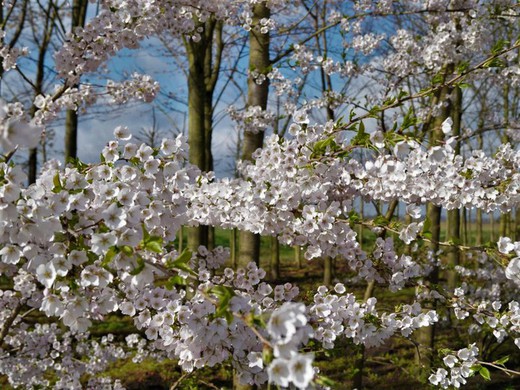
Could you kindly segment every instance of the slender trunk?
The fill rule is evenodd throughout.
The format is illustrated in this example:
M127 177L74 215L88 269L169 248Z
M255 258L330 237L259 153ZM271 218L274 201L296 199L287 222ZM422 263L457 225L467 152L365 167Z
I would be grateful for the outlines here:
M280 261L279 242L276 236L272 236L270 239L270 252L271 250L270 257L270 277L274 282L280 278Z
M460 262L460 250L454 246L448 249L447 258L448 271L447 274L447 286L450 291L454 290L457 284L457 275L455 268ZM461 132L462 100L462 90L457 86L452 93L453 98L452 111L453 126L452 127L452 135L459 137ZM456 244L460 244L460 210L456 209L447 211L447 241L452 242ZM455 146L455 154L460 155L460 144L458 141Z
M66 163L69 159L73 159L77 158L77 142L78 120L78 116L76 110L67 110L66 114L65 123L65 147L64 152L65 161Z
M57 15L55 11L52 11L52 3L50 0L46 11L48 16L45 20L44 31L44 35L39 48L37 64L36 76L34 84L34 92L35 96L42 94L45 71L45 59L48 47L51 39L54 26L54 22ZM37 170L38 162L37 155L38 153L37 148L29 149L28 170L28 180L29 184L35 183L37 175ZM33 104L30 111L31 115L33 117L37 109Z
M66 110L65 131L64 152L65 162L72 158L77 158L77 144L78 122L78 115L76 110ZM84 26L86 18L86 14L88 5L88 0L73 0L72 7L71 30L74 31L75 27ZM80 86L76 85L74 86L78 88Z
M467 244L469 244L468 229L468 209L464 206L461 211L462 213L462 243L466 245Z
M484 241L483 232L483 213L481 208L477 208L476 213L476 245L482 245ZM486 110L482 109L479 116L479 129L477 130L482 130L484 127L484 125ZM478 147L479 151L483 149L483 137L481 132L479 132L477 137Z
M222 36L223 25L221 21L217 21L211 18L205 24L205 31L204 31L206 43L205 47L204 60L205 105L204 110L205 146L205 171L214 171L214 165L212 149L213 117L214 113L213 98L220 69L221 60L224 47ZM208 226L208 230L207 245L210 250L215 247L215 230L213 226Z
M353 383L352 388L359 389L363 388L363 373L365 358L365 347L361 344L358 348L356 361L354 365L355 370L353 378ZM367 286L365 290L364 297L365 302L373 296L373 292L375 285L375 281L370 281Z
M205 40L201 39L199 42L189 41L186 44L188 55L189 64L188 85L188 142L190 147L189 162L197 166L203 171L206 167L206 144L205 121L205 106L206 89L203 74L204 68ZM197 251L198 247L202 245L207 246L207 227L201 226L188 228L188 248L193 251Z
M302 265L301 247L297 245L293 247L294 249L295 262L298 268L298 269L302 269L303 263Z
M499 232L500 236L504 237L508 236L508 226L510 217L510 213L504 213L500 215L500 223Z
M260 20L270 18L270 10L264 1L253 6L252 26L249 38L249 69L264 75L268 73L271 65L269 54L270 37L269 33L261 34L260 27ZM245 231L240 231L239 238L238 266L246 266L251 260L258 264L260 261L260 235ZM269 83L267 77L263 82L259 84L251 77L248 78L248 93L247 106L259 106L264 111L267 107L267 103L269 88ZM257 149L262 147L263 143L264 133L260 131L259 133L245 132L243 140L242 160L252 160L252 155Z
M490 222L490 240L491 242L495 242L496 240L496 222L494 212L492 212L489 214Z
M269 56L270 36L269 32L263 34L260 29L262 19L269 19L270 15L270 10L267 6L267 2L263 1L253 5L251 30L249 36L249 70L258 72L260 74L265 75L269 72L271 65ZM245 231L240 231L238 241L239 245L237 266L244 267L252 261L259 265L260 263L260 235ZM269 88L269 82L267 77L263 82L259 84L250 76L248 79L248 89L247 106L258 106L263 110L267 109L267 104ZM243 139L242 160L252 160L252 156L255 151L263 146L264 133L260 131L255 133L245 131ZM254 386L241 384L235 374L232 387L236 390L250 390Z
M359 389L363 388L363 374L365 359L365 349L364 345L360 345L358 348L356 360L354 365L355 369L353 380L353 388ZM363 299L365 303L369 298L374 297L375 282L373 279L372 281L368 282L367 286L365 290ZM394 200L390 203L387 211L384 217L388 220L391 220L398 206L399 202ZM385 230L379 237L384 238L386 234Z
M505 83L503 91L503 106L504 126L508 126L509 122L510 112L509 97L510 87L508 83ZM500 215L500 223L499 232L500 236L505 237L509 235L508 227L511 217L511 213L504 213ZM507 143L511 141L505 131L501 139L502 143Z
M323 260L324 264L323 279L323 284L326 286L331 286L332 284L333 272L333 260L330 256L326 256Z
M421 328L416 332L419 346L416 352L416 360L421 370L421 377L426 378L429 374L433 366L433 362L435 341L435 325ZM432 120L431 127L427 128L430 136L430 146L438 145L444 137L441 126L445 119L448 118L450 111L450 105L444 104L447 100L452 90L448 86L444 86L436 95L435 104L442 104L441 112ZM432 203L428 203L426 209L426 217L430 221L432 240L429 246L429 249L433 254L434 259L438 251L441 231L441 207L436 206ZM431 272L425 279L424 283L426 288L430 288L434 289L439 280L439 270L437 266L434 266ZM436 299L423 302L423 310L434 310L437 304ZM453 72L453 66L449 66L445 71L445 77L447 77Z
M520 241L520 207L516 207L515 214L515 241Z
M237 268L236 247L237 241L237 233L238 229L234 228L230 230L230 259L233 270Z
M478 246L482 245L483 241L483 225L482 210L477 208L476 213L476 240L475 244Z

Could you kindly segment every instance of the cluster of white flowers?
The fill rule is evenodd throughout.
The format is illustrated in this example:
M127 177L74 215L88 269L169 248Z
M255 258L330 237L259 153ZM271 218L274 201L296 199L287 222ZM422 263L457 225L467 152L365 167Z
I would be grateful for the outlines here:
M378 313L375 307L377 298L370 298L365 302L360 303L353 294L347 293L344 284L336 284L332 293L325 286L321 286L314 298L314 303L309 309L314 321L319 324L315 332L315 337L322 342L325 348L332 348L336 339L341 336L352 339L354 343L364 345L368 347L378 346L398 332L407 338L413 331L421 327L429 326L438 321L438 314L434 311L423 312L419 303L415 302L411 305L403 305L401 311L393 313Z
M310 305L297 301L299 288L289 283L273 286L263 281L266 272L253 263L242 269L223 268L229 252L222 248L177 252L174 245L180 226L207 225L239 229L278 237L283 244L304 246L307 260L328 256L343 260L359 280L374 281L395 291L410 283L418 285L438 262L438 253L400 255L392 238L377 237L373 249L363 251L353 226L360 221L353 208L357 201L404 202L413 221L399 230L399 240L408 245L415 241L426 224L421 218L421 206L428 202L450 209L475 206L485 211L509 211L520 204L520 152L506 143L491 157L477 150L465 159L455 153L450 120L440 126L447 137L442 145L425 149L411 137L378 130L368 135L358 122L312 124L308 110L344 104L346 97L331 90L299 107L294 87L302 82L286 79L276 67L266 74L252 69L250 75L259 85L270 80L279 95L286 95L285 109L292 114L288 138L268 137L265 148L254 153L255 162L240 165L241 178L218 180L189 163L186 138L164 139L158 149L132 142L129 128L119 127L102 151L102 163L86 165L80 162L63 167L53 160L45 164L37 181L25 189L23 169L11 163L0 162L0 275L10 282L0 290L0 371L14 386L51 385L46 375L52 370L57 374L55 388L80 388L80 377L87 374L90 387L122 387L97 376L112 360L130 357L110 335L97 342L89 339L88 329L112 313L129 317L146 338L130 335L123 345L137 351L134 362L148 356L177 359L186 372L231 361L241 382L260 385L269 382L282 387L309 388L316 375L310 343L332 349L340 336L367 347L378 346L396 334L407 338L418 328L431 326L440 320L436 310L424 311L419 302L401 305L393 312L379 312L374 297L362 302L340 282L331 290L319 286ZM143 38L166 30L198 40L201 32L194 24L213 16L251 29L253 0L235 2L167 0L101 1L102 11L83 28L78 28L55 58L60 76L70 85L77 84L81 75L95 70L119 49L136 47ZM455 267L466 283L445 298L437 291L426 289L415 298L441 298L450 303L457 319L471 321L470 333L490 328L499 343L511 336L520 349L520 306L516 299L520 278L520 243L502 236L497 244L503 265L491 263L485 253L477 254L478 269ZM401 29L390 41L396 50L383 65L398 78L424 70L438 71L449 61L461 60L490 36L486 24L463 12L457 24L440 12L427 17L437 28L418 38ZM24 122L21 105L0 102L0 144L5 154L19 146L34 147L40 136L40 128ZM58 88L54 94L36 97L36 124L49 123L61 108L76 109L96 101L92 88ZM445 355L444 366L429 377L431 383L445 388L464 384L477 360L478 348L473 346ZM302 45L295 45L292 58L302 75L321 69L328 75L350 76L357 69L352 62L339 63L316 54ZM148 76L134 75L134 80L108 84L107 90L119 104L133 98L151 101L159 88ZM337 13L329 17L352 35L352 48L369 56L385 38L373 33L363 34L363 17L351 23ZM241 112L229 110L241 130L258 133L274 125L274 114L255 105ZM355 9L375 15L391 11L391 1L365 1L356 2ZM30 325L31 312L38 311L65 325ZM368 147L378 152L364 164L355 158L354 149ZM6 70L12 67L17 51L1 52ZM259 20L260 32L266 34L277 25L272 19ZM446 0L428 1L428 9L445 9ZM408 10L424 10L424 0L411 1ZM272 10L282 9L285 1L269 1ZM390 224L383 220L376 228L382 231ZM354 138L347 132L358 129Z
M9 348L1 348L0 373L8 378L10 384L17 387L29 388L36 387L51 387L51 383L55 389L83 389L82 378L85 374L92 375L91 383L93 386L96 381L96 374L105 371L111 363L120 359L127 358L130 354L124 351L122 347L116 344L112 335L105 336L99 341L91 339L88 333L76 334L62 331L57 324L36 324L31 328L26 323L15 328L4 341ZM123 389L119 381L112 382L108 377L104 388L111 389ZM48 376L50 369L56 373L56 382L52 383ZM9 349L14 349L16 353L11 353ZM81 355L81 359L74 358ZM9 355L8 359L4 354Z
M2 99L0 99L0 149L5 153L12 151L18 147L23 147L32 148L36 146L41 138L42 128L24 120L22 108L20 104L8 104Z
M236 122L236 126L239 131L249 132L256 134L260 132L264 132L268 129L273 127L274 121L274 113L269 110L264 110L259 106L248 106L245 110L239 111L233 105L227 109L231 119Z
M298 352L300 346L307 343L308 339L312 336L312 328L307 323L306 309L304 303L299 303L287 302L273 312L267 324L266 330L271 338L275 357L268 367L267 370L269 377L269 381L279 386L286 387L292 382L297 388L306 389L314 376L314 370L312 366L313 355L309 354L302 354Z
M517 256L510 259L507 266L505 270L505 274L506 278L510 279L515 283L520 286L520 241L513 242L509 237L500 237L498 244L498 250L502 253L507 255L512 252Z
M142 100L146 102L151 102L155 97L159 91L159 83L153 80L150 76L133 73L130 80L126 80L121 83L117 83L111 80L107 81L107 91L115 103L119 104L123 104L132 99Z
M26 47L22 48L14 47L10 48L9 46L5 45L0 45L0 56L2 59L2 67L5 71L16 68L17 61L20 57L27 56L29 51ZM0 35L4 35L5 33L4 31L0 31Z
M449 371L444 368L438 368L437 371L429 376L429 380L432 384L446 389L452 386L457 388L467 383L467 378L474 374L473 367L477 362L477 357L479 350L473 343L471 346L457 351L452 354L447 354L443 359L443 363L449 370Z

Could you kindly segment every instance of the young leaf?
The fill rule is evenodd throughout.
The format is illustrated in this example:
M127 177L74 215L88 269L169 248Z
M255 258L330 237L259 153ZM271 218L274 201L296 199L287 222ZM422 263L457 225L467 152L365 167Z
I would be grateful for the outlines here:
M485 367L482 366L479 371L480 376L481 376L486 380L488 381L492 379L491 378L489 370Z
M133 271L129 272L130 275L135 276L142 272L144 270L145 266L144 258L143 260L140 256L137 259L137 266Z

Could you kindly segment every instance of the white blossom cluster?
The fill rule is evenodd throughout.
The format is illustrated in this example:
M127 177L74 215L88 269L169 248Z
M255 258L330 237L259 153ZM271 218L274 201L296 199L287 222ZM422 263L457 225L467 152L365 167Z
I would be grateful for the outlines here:
M159 83L153 80L150 76L133 73L130 80L126 80L121 83L117 83L111 80L107 80L107 91L114 103L123 104L127 102L131 99L141 100L145 102L151 102L155 97L159 91Z
M260 385L269 382L282 387L309 388L316 376L310 342L331 349L340 336L367 347L379 346L396 334L407 338L417 329L440 321L436 310L424 311L419 302L407 303L389 313L376 310L376 298L360 301L339 282L332 290L320 286L309 304L298 302L299 288L289 283L273 286L263 281L266 272L251 262L245 269L224 268L229 252L221 248L179 253L174 246L180 226L210 225L276 236L283 244L304 246L307 260L330 256L345 262L360 280L375 281L395 291L410 283L425 288L416 298L434 298L449 302L458 320L471 322L470 333L490 330L499 343L510 336L520 349L520 306L516 299L520 282L520 243L503 236L499 241L500 264L493 264L484 252L477 255L478 268L455 267L464 283L448 298L422 284L422 280L439 262L439 252L400 254L393 239L378 237L371 251L363 251L353 226L361 221L354 211L355 201L403 201L414 221L399 230L399 240L408 246L419 238L427 221L421 221L420 206L428 202L450 209L467 207L506 212L520 205L520 152L506 143L491 157L477 150L465 159L455 153L450 121L443 122L444 144L425 149L413 137L378 131L368 135L358 122L312 124L307 110L344 104L347 98L331 90L298 109L294 83L275 68L265 75L253 70L250 75L259 85L270 80L279 95L288 97L284 107L292 116L288 138L269 137L264 148L254 153L255 161L241 164L240 178L219 180L189 164L185 138L164 139L158 149L132 142L128 127L115 128L115 138L104 147L100 164L78 163L62 167L55 161L46 163L36 183L25 188L23 170L13 163L0 162L0 277L8 283L0 289L0 371L15 386L31 387L79 388L85 375L91 388L121 388L120 384L98 376L114 360L130 357L125 348L133 349L136 363L146 356L177 359L185 371L231 362L241 382ZM135 48L143 38L166 30L198 41L202 31L195 24L212 16L251 29L251 9L258 1L102 0L100 12L83 28L77 28L55 58L60 76L66 80L65 87L56 89L55 94L35 97L35 124L42 125L55 118L60 108L77 109L96 100L92 87L65 88L78 83L82 74L92 72L121 48ZM425 19L437 27L418 38L403 29L389 39L395 50L382 64L398 78L425 71L440 71L446 64L466 58L492 37L487 23L474 12L456 11L458 22L439 11ZM41 128L23 120L21 104L0 103L0 146L5 154L19 147L34 147L40 138ZM431 384L444 387L464 385L478 359L475 345L444 356L444 365L429 377ZM351 62L338 63L297 44L292 57L302 75L321 68L328 75L350 76L359 69ZM131 334L122 344L109 335L97 342L89 338L88 329L111 314L128 316L146 339ZM145 75L134 75L134 80L107 84L107 90L119 104L135 97L149 102L158 91L158 84ZM350 22L337 13L328 17L352 35L352 48L368 56L383 44L384 36L364 32L363 18ZM230 109L241 130L257 133L273 126L274 114L255 105L241 112ZM375 15L392 11L392 1L356 1L355 10ZM407 2L407 11L442 10L451 5L445 0ZM1 49L5 69L11 69L20 51ZM355 148L371 148L376 155L365 163L355 159ZM38 312L63 324L31 324L31 316ZM267 18L258 23L261 34L276 28L275 21ZM285 1L269 1L272 10L283 9ZM513 69L496 73L504 79L518 73ZM460 1L461 8L477 6L475 1ZM56 375L56 384L47 377L52 370ZM384 232L387 222L373 228ZM465 280L478 280L473 286Z
M450 155L446 148L426 151L414 149L402 158L384 154L365 170L352 159L328 159L333 151L330 136L336 133L333 124L323 126L311 125L304 110L293 114L292 139L269 138L268 148L256 153L256 163L243 166L244 179L209 182L197 169L185 163L187 157L185 139L164 140L159 149L132 143L128 129L119 127L114 131L119 140L109 142L102 153L104 160L101 164L71 166L61 169L55 164L48 164L35 184L24 190L21 168L2 165L1 273L13 279L13 287L2 292L12 302L3 306L2 317L7 322L18 302L60 319L75 334L85 332L93 323L116 311L132 318L136 326L144 332L152 348L171 357L175 356L186 371L231 360L244 382L261 384L266 381L305 388L313 378L312 356L299 350L313 337L329 349L340 336L368 346L375 346L397 333L407 337L418 327L429 326L438 320L436 312L423 313L418 304L404 306L395 313L377 313L374 298L362 304L340 284L332 294L324 288L319 289L311 306L283 304L296 298L298 290L290 285L272 287L261 281L266 274L252 263L246 270L225 269L222 275L217 273L228 254L222 248L210 253L203 248L186 259L169 245L181 225L205 223L281 236L281 242L306 246L308 259L325 255L342 257L362 277L400 288L408 280L423 276L428 269L418 265L408 256L398 256L391 239L379 239L371 256L361 250L347 218L354 197L360 194L377 199L380 193L371 189L367 176L378 177L377 166L386 171L389 181L393 178L385 164L401 163L412 167L417 158L433 180L451 164L454 173L466 172L468 165L431 157L440 149L443 159ZM518 155L505 146L493 159L477 153L469 161L474 170L468 188L510 181L500 205L494 198L489 207L507 206L514 193L515 172L503 168L516 163ZM253 353L262 353L266 341L272 350L273 360L260 363ZM250 315L267 318L265 330L250 324L247 319ZM511 331L519 319L512 303L506 324ZM501 238L499 249L505 253L517 247L510 241ZM169 288L155 286L155 279L174 277ZM415 185L406 181L406 185L394 191L405 199L402 190L410 194ZM18 354L2 351L5 366L9 366ZM7 335L12 338L23 328L23 322L13 324ZM190 299L177 284L182 281L195 292ZM443 199L436 191L444 191L441 185L429 193L429 199ZM191 270L196 271L197 286L191 286ZM449 196L457 198L466 194L455 185L458 192ZM408 209L417 218L416 206ZM428 168L427 158L436 162ZM512 265L507 274L515 275ZM414 169L402 169L407 175Z
M16 68L16 64L19 57L27 56L30 50L26 47L21 48L17 47L11 47L4 43L5 35L5 31L0 30L0 57L2 60L2 67L4 71L7 71Z
M474 344L470 346L457 351L452 354L447 354L443 359L443 363L450 371L440 367L435 373L430 375L429 380L432 384L440 387L446 389L451 386L458 388L467 383L466 377L467 378L473 375L472 367L477 363L477 358L479 350Z
M24 118L24 114L23 109L20 103L7 103L2 99L0 99L0 149L5 153L11 152L18 147L24 147L31 148L36 146L40 139L42 131L41 127L35 125L33 121L27 122Z
M375 308L377 298L369 298L366 302L360 303L353 294L347 293L344 284L336 284L332 293L324 286L320 287L314 297L314 304L310 308L310 312L314 321L320 325L316 330L316 339L320 340L325 348L332 348L336 339L341 336L352 339L354 343L364 345L368 347L379 346L396 333L400 333L407 338L416 328L429 326L438 321L438 314L434 311L423 312L419 303L403 306L400 312L390 313L378 313Z
M245 110L239 111L233 105L227 109L231 119L236 122L236 128L240 131L256 134L260 132L264 132L268 129L273 127L274 121L274 113L269 110L264 110L259 106L248 106Z
M92 340L88 333L74 334L60 330L57 324L35 324L33 328L26 324L22 324L14 329L4 341L7 346L17 352L11 355L6 348L0 349L0 373L6 375L11 385L27 388L42 386L48 388L52 385L47 374L53 370L57 376L57 381L52 386L56 389L82 389L81 377L86 374L92 376L89 385L94 386L102 378L95 378L97 374L107 369L110 363L125 358L129 355L122 347L115 343L112 335L104 336L100 341ZM104 378L105 389L123 389L119 381L112 382L109 378Z

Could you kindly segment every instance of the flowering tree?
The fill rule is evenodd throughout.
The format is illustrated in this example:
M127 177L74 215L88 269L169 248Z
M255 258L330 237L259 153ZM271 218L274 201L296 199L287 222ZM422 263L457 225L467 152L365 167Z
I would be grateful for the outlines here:
M366 102L368 109L364 114L354 110L339 120L314 121L312 109L331 109L330 93L325 101L297 106L288 99L291 120L286 139L275 134L265 140L265 147L253 153L254 162L242 164L240 178L219 180L188 161L188 146L184 138L164 139L159 148L133 143L130 129L119 125L114 131L114 139L102 150L100 163L45 164L34 184L25 187L26 174L11 159L17 148L32 147L43 127L55 117L59 109L90 102L92 90L75 88L84 72L94 72L103 61L123 47L134 47L144 37L165 26L196 41L201 37L194 20L210 18L231 24L254 12L256 1L221 2L168 0L161 1L103 2L103 10L83 28L78 28L56 56L56 68L65 81L53 95L36 97L36 117L28 123L18 104L2 102L0 143L4 153L0 167L0 303L0 371L13 386L67 388L121 388L121 383L100 375L115 359L175 359L185 372L231 363L241 383L302 388L330 385L313 366L315 350L332 349L342 338L367 348L378 346L395 336L413 339L414 331L452 318L474 333L490 331L497 345L509 340L520 349L520 242L503 236L497 242L473 247L452 240L443 242L432 230L432 221L423 215L423 204L454 210L471 206L487 212L509 212L520 204L520 152L506 142L491 156L477 150L463 160L452 132L456 124L441 113L450 93L472 77L486 73L519 82L510 67L497 67L497 62L518 53L519 41L504 43L488 52L474 40L486 36L486 23L498 15L510 16L513 9L505 0L498 9L471 2L404 2L396 11L390 2L358 2L354 9L368 17L408 13L430 15L433 28L416 40L401 29L392 38L396 51L384 61L400 78L422 70L442 75L420 91L388 89L384 98ZM277 237L281 243L302 246L309 261L323 257L342 259L355 277L332 286L320 286L304 301L296 284L272 285L263 280L266 274L254 261L235 270L224 266L229 252L221 247L211 250L202 246L179 253L174 244L180 227L204 225L235 228L252 233ZM487 362L475 340L463 346L456 344L434 351L427 376L430 383L443 388L462 386L476 372L488 379L491 367L518 376L505 357ZM392 310L382 310L373 296L360 301L350 287L356 281L375 283L393 292L415 286L415 297ZM359 199L384 203L403 202L410 222L403 224L387 217L363 218L355 211ZM99 339L90 336L89 328L113 313L132 319L137 332L121 340L109 334ZM109 90L123 101L131 96L150 100L158 87L145 76L137 74L133 81L110 85ZM433 98L429 109L396 119L394 129L367 131L366 124L427 97ZM345 71L344 65L321 58L316 65L311 52L294 49L303 69L305 61L333 73ZM364 33L358 24L352 44L369 53L382 38ZM455 248L473 260L448 267L440 247ZM362 247L354 228L359 224L379 234L372 248ZM460 284L453 286L430 276L443 269L457 272ZM274 70L268 75L278 91L288 87L283 75ZM412 127L420 121L434 129L435 136L426 137ZM370 159L363 163L356 159L356 150L370 150ZM282 2L265 2L273 15ZM261 112L245 124L257 123L266 114ZM55 322L33 320L38 312ZM336 25L349 24L335 12ZM465 64L456 71L452 67L461 60ZM373 64L364 70L373 74Z

